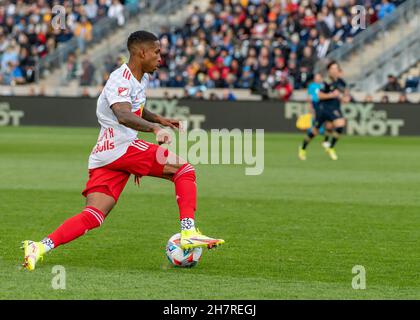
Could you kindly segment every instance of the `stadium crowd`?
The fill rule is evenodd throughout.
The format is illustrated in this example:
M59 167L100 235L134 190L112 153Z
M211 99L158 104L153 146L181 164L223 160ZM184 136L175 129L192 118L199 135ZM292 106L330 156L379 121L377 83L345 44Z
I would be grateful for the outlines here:
M353 39L363 29L351 27L351 20L358 13L350 8L361 3L367 10L366 25L369 25L393 12L402 1L376 0L281 0L213 0L209 8L201 13L198 7L190 17L184 27L173 30L163 29L160 36L163 60L162 66L152 85L159 87L186 87L191 96L201 96L201 92L207 88L250 88L258 94L267 95L268 89L274 89L282 100L287 100L295 89L305 88L313 76L313 70L317 59L323 58L332 50Z
M273 89L281 100L288 100L294 90L306 88L313 77L314 66L317 60L324 57L332 50L353 39L363 29L351 27L351 21L357 12L350 10L354 5L362 5L367 9L366 26L392 13L402 0L212 0L209 7L203 12L197 7L181 28L162 28L160 35L162 59L161 68L151 81L151 87L173 87L184 88L185 95L200 98L206 89L225 88L224 97L235 99L228 89L240 88L249 89L266 97ZM10 85L33 82L35 78L35 64L37 59L53 51L61 43L77 36L79 51L67 56L67 80L78 79L81 86L97 85L93 63L87 59L79 62L79 54L86 50L86 45L92 38L92 26L104 16L116 17L120 25L125 24L122 4L135 3L139 0L19 0L15 1L3 1L0 5L0 84ZM58 4L66 9L66 25L64 29L52 27L54 16L51 9ZM125 59L121 57L108 57L100 77L103 84L111 73Z
M79 53L83 53L86 49L86 44L92 40L92 29L94 24L105 16L117 18L119 25L125 24L122 4L129 2L138 2L138 0L129 0L125 1L115 0L23 0L9 1L0 1L0 84L9 85L28 83L33 82L35 78L35 68L36 60L54 51L60 43L65 42L74 37L78 38L78 45ZM56 5L60 5L65 11L65 21L60 21L59 16L60 8L53 10ZM54 20L59 24L54 26Z

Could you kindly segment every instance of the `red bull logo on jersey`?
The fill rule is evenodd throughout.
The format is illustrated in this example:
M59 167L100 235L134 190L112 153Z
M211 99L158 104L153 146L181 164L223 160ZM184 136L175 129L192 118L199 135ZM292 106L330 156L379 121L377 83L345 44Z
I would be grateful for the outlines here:
M98 141L91 154L94 154L102 152L109 150L113 150L115 148L114 137L114 129L112 128L106 128L100 135L98 139Z

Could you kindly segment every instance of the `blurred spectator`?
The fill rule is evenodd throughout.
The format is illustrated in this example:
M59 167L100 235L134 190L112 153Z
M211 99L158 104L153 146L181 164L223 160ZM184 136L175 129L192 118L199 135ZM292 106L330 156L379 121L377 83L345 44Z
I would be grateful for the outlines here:
M98 3L98 8L97 15L98 19L104 17L108 15L108 8L109 10L108 0L99 0Z
M305 67L311 73L315 64L316 59L313 53L313 51L312 47L308 46L306 46L303 50L303 56L300 62L300 66L303 67Z
M158 72L159 86L163 87L167 87L168 85L169 80L169 76L167 72L168 71L163 70Z
M277 90L280 100L284 101L288 101L291 95L292 95L293 89L292 85L290 83L287 78L284 74L281 74L278 82L275 87L276 91Z
M390 101L389 102L389 97L387 95L383 95L380 101L382 103L389 103Z
M237 100L236 99L236 97L231 90L227 89L224 89L223 91L222 100L233 101Z
M171 98L168 91L164 91L164 95L163 93L164 99L169 100L171 100Z
M204 94L203 90L199 89L200 90L197 90L193 96L193 98L201 100L205 99L204 98Z
M382 19L387 16L391 14L395 11L396 8L395 5L388 0L382 0L382 4L380 5L379 6L378 13L377 15L379 19Z
M415 92L420 92L420 77L416 76L408 76L405 82L404 90L408 93Z
M81 68L82 72L80 79L80 85L83 86L87 86L94 85L94 82L95 68L91 62L87 59L85 59L82 63L82 64Z
M258 76L260 77L256 80L257 82L254 86L254 93L257 94L261 95L263 98L264 99L268 99L268 93L271 86L269 85L267 74L262 73Z
M250 66L244 66L243 70L242 71L242 76L239 81L239 88L249 88L253 87L254 83L254 73L251 68Z
M212 101L216 100L219 100L219 98L216 93L212 92L211 92L209 96L209 100L214 100Z
M4 72L8 69L10 61L13 64L17 64L19 56L18 57L18 52L16 44L14 42L9 45L9 46L3 54L1 58L1 71Z
M79 53L83 54L84 52L85 54L86 47L86 43L90 42L92 39L92 25L85 16L80 17L80 22L76 23L76 28L75 26L74 34L77 38L78 42Z
M384 91L398 91L398 92L402 91L402 89L396 77L390 74L391 75L388 75L387 83L384 88Z
M68 56L66 66L66 80L69 81L75 79L77 75L77 63L76 56L74 53L70 53Z
M88 97L86 98L90 97L90 93L88 88L87 87L83 87L82 90L82 94L81 92L82 97Z
M330 47L331 40L327 39L325 36L321 35L319 38L319 43L317 46L317 57L319 58L323 58L328 54Z
M7 63L7 67L3 70L2 79L2 84L6 85L10 85L23 84L25 80L22 72L18 65L18 63L12 61L8 61Z
M170 79L169 83L168 84L169 87L181 88L185 87L185 83L186 84L182 76L183 75L177 74L174 78Z
M21 47L19 57L19 66L22 72L25 79L26 80L24 81L29 83L34 81L35 79L35 65L36 63L34 57L30 55L30 53L27 47Z
M411 103L411 101L409 101L406 94L405 93L401 93L398 99L399 104L400 103Z
M125 23L124 8L120 1L118 0L112 0L112 3L108 10L108 17L112 18L116 18L119 26L123 26Z
M86 16L91 23L95 23L97 18L98 12L98 5L97 5L95 0L87 0L87 2L84 6L84 11L85 9Z

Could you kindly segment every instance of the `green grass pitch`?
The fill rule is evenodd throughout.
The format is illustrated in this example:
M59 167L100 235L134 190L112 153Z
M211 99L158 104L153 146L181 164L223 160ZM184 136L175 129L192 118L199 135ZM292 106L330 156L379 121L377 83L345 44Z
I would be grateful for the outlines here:
M179 230L178 214L172 183L158 179L144 178L137 189L131 179L115 208L102 227L50 253L34 272L19 271L22 255L20 241L26 239L39 240L53 230L67 218L81 211L85 200L80 194L87 179L87 158L97 136L97 129L47 128L23 127L18 128L2 127L0 135L0 299L392 299L420 299L420 138L402 138L344 137L337 147L339 161L330 161L321 147L319 138L308 148L308 161L302 162L297 159L297 147L303 136L298 134L265 134L265 170L261 176L245 176L244 166L226 165L197 165L198 199L197 223L203 233L225 239L227 244L215 250L204 251L201 263L193 269L171 268L163 253L167 239ZM360 264L366 269L366 290L352 289L352 267ZM66 290L54 290L51 285L54 275L51 268L60 264L66 269Z

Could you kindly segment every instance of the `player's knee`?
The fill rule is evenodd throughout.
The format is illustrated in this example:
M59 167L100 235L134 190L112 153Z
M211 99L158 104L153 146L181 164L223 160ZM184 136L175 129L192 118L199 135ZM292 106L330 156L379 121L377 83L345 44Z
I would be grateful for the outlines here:
M174 173L172 180L175 182L180 179L183 178L187 178L195 180L195 168L189 163L187 163L183 165Z
M106 194L97 192L92 192L94 193L89 193L86 198L86 206L95 208L103 213L104 216L107 216L111 211L115 205L116 203L115 199L111 196Z
M346 123L345 119L343 118L338 118L340 119L336 119L333 124L334 124L334 128L343 127L345 127Z

